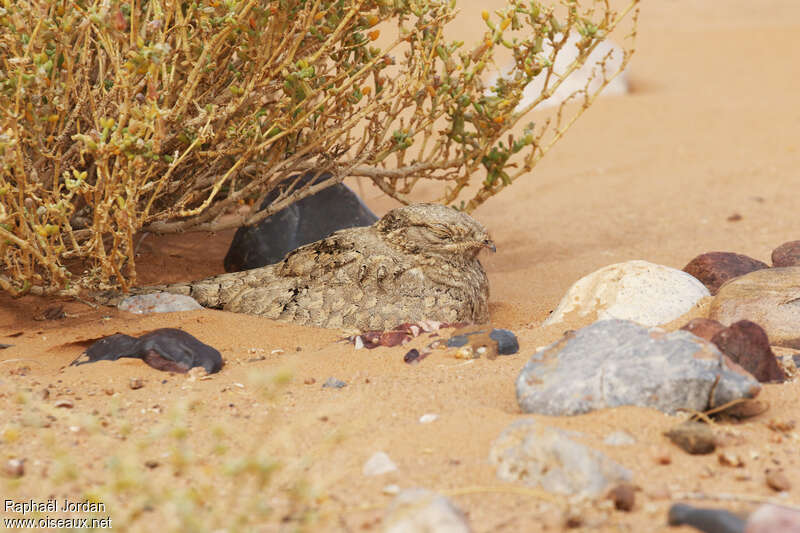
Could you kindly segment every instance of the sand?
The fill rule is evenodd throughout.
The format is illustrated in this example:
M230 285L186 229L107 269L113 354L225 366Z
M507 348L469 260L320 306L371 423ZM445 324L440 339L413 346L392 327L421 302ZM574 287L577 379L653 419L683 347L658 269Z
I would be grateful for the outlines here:
M338 331L314 329L211 310L141 317L73 302L0 296L0 343L15 345L0 352L1 459L26 458L26 476L6 485L5 496L20 500L101 495L116 528L126 530L135 496L110 497L106 481L123 477L107 459L118 456L132 458L129 477L160 487L196 487L195 507L213 510L199 515L205 527L233 527L224 521L232 502L261 501L274 508L261 522L263 530L355 531L380 529L383 510L392 499L382 488L423 486L450 495L477 532L560 530L568 504L560 497L555 504L498 481L488 460L489 446L506 425L523 417L581 432L585 441L633 471L637 492L633 512L612 511L606 503L575 508L596 531L664 531L668 506L692 491L758 500L779 497L765 483L766 469L782 469L794 486L780 501L800 503L800 464L797 429L786 435L768 428L770 421L800 421L800 382L765 386L760 397L770 405L766 413L741 423L719 422L729 441L723 450L742 458L743 467L721 466L716 455L690 456L671 445L661 433L681 420L644 408L618 408L570 418L522 415L515 401L514 379L534 350L559 338L563 329L538 327L575 279L611 263L638 258L678 268L706 251L735 251L768 262L772 248L800 237L797 215L800 63L793 51L800 48L800 6L793 0L706 2L667 0L643 5L637 53L629 66L633 94L600 99L532 173L473 213L491 232L499 251L481 257L490 279L492 324L516 331L522 350L517 356L467 362L436 352L415 367L403 363L403 354L423 340L401 347L354 351ZM116 332L139 334L159 327L180 327L221 351L227 363L222 373L204 381L158 372L136 360L68 367L90 340ZM232 232L145 238L137 262L141 284L178 281L219 273ZM213 468L251 449L284 465L264 488L244 485L238 493ZM187 440L163 435L139 452L129 451L185 401L193 406L177 418L186 426ZM189 517L154 504L135 524L141 530L149 520L166 520L162 525L186 530ZM398 465L398 471L373 478L362 475L362 463L381 449ZM468 38L485 2L464 1L455 31ZM380 215L394 205L369 184L362 188L366 203ZM174 438L193 451L189 466L175 474ZM609 447L602 439L621 428L637 439L631 446ZM51 305L63 305L68 317L58 320L35 320ZM694 502L749 512L752 502ZM320 388L330 375L349 383L341 391ZM131 377L142 378L145 387L132 391L127 384ZM152 469L135 462L145 457L161 463ZM438 414L435 423L419 424L424 413ZM61 398L73 401L73 408L52 407ZM276 385L276 372L287 381ZM227 452L209 445L226 444Z

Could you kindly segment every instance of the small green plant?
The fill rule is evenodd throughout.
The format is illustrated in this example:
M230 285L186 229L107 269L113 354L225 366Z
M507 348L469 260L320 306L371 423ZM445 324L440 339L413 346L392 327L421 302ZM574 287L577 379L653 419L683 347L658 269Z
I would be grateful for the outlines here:
M14 294L68 292L87 286L127 288L135 282L134 239L136 233L217 230L256 222L298 200L349 176L368 178L385 193L405 203L418 183L441 184L440 201L470 211L529 171L600 92L585 90L581 105L567 118L562 105L553 118L520 128L525 115L558 88L563 78L552 71L565 38L577 33L579 54L564 76L585 63L597 44L628 20L633 38L638 0L615 12L606 0L562 0L553 8L535 0L509 0L504 8L482 15L485 31L477 43L447 41L444 27L456 17L455 0L209 0L173 2L162 0L61 0L16 2L4 0L0 12L0 250L3 264L0 287ZM273 187L295 173L311 170L331 172L331 178L285 191L264 212L255 210ZM510 48L516 64L508 77L490 92L483 82L498 47ZM549 79L541 97L520 112L514 111L526 84L539 75ZM628 39L622 69L633 51Z

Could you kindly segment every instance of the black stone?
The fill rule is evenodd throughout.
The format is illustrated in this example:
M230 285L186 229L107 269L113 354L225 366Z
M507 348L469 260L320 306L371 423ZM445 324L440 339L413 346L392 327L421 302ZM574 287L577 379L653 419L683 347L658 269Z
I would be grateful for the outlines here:
M519 350L519 344L517 338L514 333L509 330L503 329L493 329L489 335L491 339L497 342L497 351L499 355L511 355L517 353Z
M415 362L419 359L420 355L419 351L416 349L411 349L405 354L404 358L404 362L410 364Z
M203 343L191 335L181 330L173 328L161 328L148 333L138 338L123 334L115 334L97 341L86 350L83 356L71 364L75 366L102 360L114 361L123 358L140 358L155 369L177 372L185 372L194 367L201 366L209 373L216 373L223 367L223 361L220 352L214 348Z
M466 345L469 341L469 335L463 334L461 335L455 335L449 338L446 343L447 347L460 347Z
M335 231L352 227L372 225L379 218L367 208L354 192L340 182L315 194L298 201L268 217L258 224L238 228L224 261L225 271L230 272L252 269L275 263L283 259L286 254L303 245L323 239ZM259 208L264 209L272 203L282 191L291 186L297 178L295 174L270 192ZM311 182L318 183L329 178L331 174L323 173L314 181L314 172L308 172L301 177L292 190L298 189Z

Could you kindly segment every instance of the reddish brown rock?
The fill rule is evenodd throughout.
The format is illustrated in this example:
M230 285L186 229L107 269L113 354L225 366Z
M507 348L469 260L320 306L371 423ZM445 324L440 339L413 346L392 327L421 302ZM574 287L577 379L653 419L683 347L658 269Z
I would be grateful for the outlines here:
M744 255L730 252L710 252L697 256L684 267L683 271L695 277L705 285L713 296L720 287L729 280L759 269L770 268L767 264Z
M718 332L711 340L723 353L750 373L761 382L784 382L786 377L770 347L768 336L764 330L756 323L746 320L741 320Z
M775 267L800 266L800 240L787 242L774 249L771 256L773 265Z
M710 342L716 334L725 329L725 326L716 320L700 317L691 320L680 329L688 331L695 335L704 339Z

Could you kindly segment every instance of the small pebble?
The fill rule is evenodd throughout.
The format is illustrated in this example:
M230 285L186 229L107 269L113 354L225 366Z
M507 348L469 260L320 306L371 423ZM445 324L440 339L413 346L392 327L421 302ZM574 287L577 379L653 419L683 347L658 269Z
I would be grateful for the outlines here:
M397 495L400 491L400 487L395 484L391 484L384 487L383 486L382 492L387 495L393 495L391 496Z
M316 379L312 377L310 377L304 379L304 384L309 385L316 383Z
M154 460L148 460L143 464L149 469L154 469L161 465L158 461Z
M668 525L673 526L688 525L705 532L710 533L742 533L745 528L744 520L732 513L726 510L696 508L686 504L676 503L671 506L668 513Z
M139 378L131 378L129 381L129 388L133 390L141 389L144 385L143 379Z
M791 487L791 483L786 475L780 470L767 469L766 474L766 484L772 489L778 492L790 491Z
M365 463L362 470L363 475L368 476L375 476L380 475L397 470L397 466L389 457L385 452L379 451L373 454Z
M623 430L618 430L611 433L604 439L604 443L611 446L622 446L635 444L636 442L635 438L627 432Z
M497 351L499 355L513 355L519 351L519 344L517 338L514 333L506 329L493 329L488 336L497 343Z
M25 472L24 464L25 460L23 459L9 459L3 467L3 471L4 475L10 478L19 478L23 476Z
M68 399L64 398L66 399L61 399L56 401L54 404L55 407L60 408L72 408L74 407L74 403L72 400Z
M119 310L137 314L162 313L184 311L198 310L202 309L198 302L188 295L182 295L162 292L160 293L154 293L130 296L121 301L117 306Z
M720 465L731 467L743 467L744 463L740 456L732 452L726 451L718 454L718 461Z
M105 390L104 388L104 393L109 396L115 395L114 394L115 392L113 388L106 388Z
M664 433L672 442L690 454L708 454L714 452L716 445L714 434L710 427L706 424L698 422L687 421L676 426Z
M620 483L610 490L607 497L612 500L617 510L626 511L630 511L633 509L635 501L635 487L629 483Z
M480 356L476 355L471 345L465 345L458 349L455 355L456 358L461 359L475 359Z
M50 394L50 393L49 389L45 388L41 390L39 394L40 399L45 400L49 398Z
M322 385L323 388L334 388L339 389L344 387L348 384L346 382L339 380L333 377L329 377Z
M800 266L800 240L787 242L773 250L771 258L774 267L779 267Z
M418 350L416 349L411 349L405 354L404 358L404 362L410 364L418 361L420 354Z
M438 419L438 414L429 413L425 414L420 417L419 422L424 424L431 423Z

